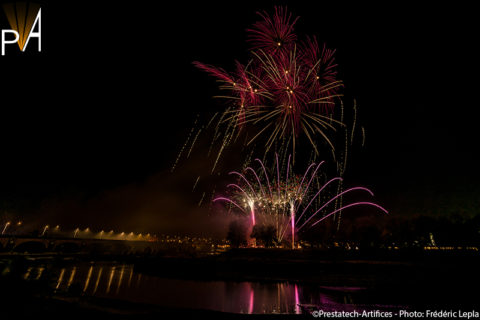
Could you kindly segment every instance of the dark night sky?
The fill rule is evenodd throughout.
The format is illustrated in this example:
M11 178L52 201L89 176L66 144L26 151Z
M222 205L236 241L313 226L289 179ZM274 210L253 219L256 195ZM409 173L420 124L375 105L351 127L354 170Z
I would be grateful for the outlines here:
M235 59L246 60L245 28L256 20L255 11L287 3L290 10L301 17L296 28L299 34L315 34L330 47L336 48L340 71L350 94L357 99L367 136L366 148L354 154L349 173L351 180L371 187L377 194L377 201L398 214L456 212L477 213L480 194L478 161L477 98L478 52L475 48L477 38L472 8L441 6L421 7L403 2L397 5L351 5L344 3L321 1L250 1L216 4L205 2L175 2L154 7L148 2L116 3L118 2L43 3L43 53L16 53L0 58L1 85L0 128L0 214L25 218L105 227L109 224L139 229L166 224L174 213L189 211L189 204L198 202L182 186L192 184L196 176L194 163L175 176L168 173L197 113L215 110L218 104L210 97L216 93L214 81L190 65L195 59L229 69ZM175 226L186 226L192 213ZM3 15L0 28L8 28Z

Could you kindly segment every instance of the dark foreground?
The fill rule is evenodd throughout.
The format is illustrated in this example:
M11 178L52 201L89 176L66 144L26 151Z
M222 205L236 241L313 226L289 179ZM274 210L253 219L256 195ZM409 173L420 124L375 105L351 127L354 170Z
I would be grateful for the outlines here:
M450 307L479 308L478 295L472 293L478 290L480 283L480 255L477 251L467 252L451 251L447 252L437 251L398 251L342 252L328 251L328 252L251 249L233 250L217 257L189 261L185 259L156 259L140 261L136 266L141 272L166 275L174 277L208 280L218 279L240 281L295 281L299 283L320 283L325 286L364 287L370 288L366 300L374 300L378 303L386 305L391 304L407 306L413 309L440 308Z
M187 309L162 307L144 304L132 303L121 300L104 299L88 297L81 298L59 297L38 297L26 299L23 296L24 303L13 302L8 300L4 300L4 310L0 312L0 316L20 317L30 317L34 318L39 316L56 319L77 319L91 317L95 319L102 317L120 319L242 319L246 318L251 319L294 319L311 318L311 315L279 314L274 315L264 314L241 314L229 313L207 310Z
M372 302L384 306L399 306L411 310L440 309L450 308L467 310L478 310L480 306L476 292L480 283L480 257L478 252L368 252L302 251L251 249L231 250L219 256L198 258L162 257L114 257L134 264L135 272L165 278L188 279L199 281L246 281L267 282L290 281L312 285L339 287L363 287L368 289L354 302L361 306ZM0 315L19 316L34 316L43 315L66 318L92 316L114 316L118 318L195 318L221 319L258 318L298 318L302 315L244 315L205 310L166 307L83 295L80 290L63 293L55 292L53 280L48 278L34 282L24 281L22 277L28 265L39 262L26 259L23 255L12 258L0 258L0 270ZM77 256L66 262L65 257L45 258L40 263L50 265L64 265L74 262L92 260L87 256Z

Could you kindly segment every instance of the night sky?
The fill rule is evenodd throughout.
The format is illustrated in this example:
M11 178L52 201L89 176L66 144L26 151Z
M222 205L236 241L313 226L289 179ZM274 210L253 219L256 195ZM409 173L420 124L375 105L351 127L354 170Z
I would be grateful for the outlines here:
M218 4L197 1L190 3L178 1L154 7L148 2L107 2L100 4L93 2L42 3L43 50L40 54L31 50L21 54L13 51L0 59L1 84L0 127L0 219L20 218L32 222L103 228L124 228L171 232L207 227L206 213L197 208L198 196L190 191L197 174L199 158L193 157L172 174L170 169L197 115L219 110L222 106L211 97L218 92L214 80L192 66L194 59L232 70L234 59L245 61L247 57L246 28L257 19L255 12L283 4L300 17L296 29L299 35L314 34L330 47L337 49L337 61L349 95L357 100L362 125L366 128L366 147L352 154L346 174L350 181L370 187L376 192L376 200L395 214L477 214L480 209L480 177L478 147L478 56L474 9L446 6L420 7L410 4L379 6L320 1L247 1ZM2 11L0 28L9 28Z

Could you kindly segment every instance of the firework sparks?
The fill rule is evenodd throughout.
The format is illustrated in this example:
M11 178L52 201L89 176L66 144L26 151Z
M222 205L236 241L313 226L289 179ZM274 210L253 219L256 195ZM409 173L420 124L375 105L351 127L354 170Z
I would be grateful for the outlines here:
M273 18L266 12L256 12L261 18L261 20L255 23L251 28L247 29L249 36L248 41L252 44L252 48L257 49L261 49L271 53L275 53L288 51L294 45L297 38L296 34L294 32L294 26L298 19L298 17L292 20L292 16L284 7L275 7Z
M272 168L273 175L269 173L263 162L259 159L255 159L260 165L258 173L251 167L247 167L243 173L233 171L229 174L237 178L237 183L227 184L228 196L219 196L213 199L213 202L223 202L228 206L229 210L238 211L247 216L250 215L252 226L259 223L268 224L274 224L276 231L277 242L282 242L286 235L290 235L291 248L295 248L295 243L298 239L297 234L303 230L314 226L329 217L349 208L359 206L368 206L376 208L385 213L389 212L378 204L367 201L354 202L338 207L336 201L351 193L363 192L373 196L373 192L366 187L352 187L340 192L334 185L343 182L342 177L335 177L323 183L320 180L318 171L324 162L310 164L301 177L294 174L290 155L285 168L280 166L277 154L274 168Z
M186 140L181 149L171 169L171 171L172 173L175 169L183 153L189 142L192 135L195 130L195 127L198 121L198 115L199 117L198 113L194 123L194 124L189 133ZM195 137L195 141L198 136L197 134ZM193 144L192 142L192 147L190 148L193 148ZM190 152L189 153L190 155Z
M258 13L261 19L247 29L248 41L251 46L251 57L247 64L236 62L235 71L230 73L218 67L194 61L195 66L213 76L219 81L221 90L225 90L229 93L216 97L227 99L230 103L220 118L219 125L227 124L220 150L215 163L214 168L226 146L232 142L232 138L244 128L247 136L246 145L251 145L254 141L261 140L265 146L265 155L281 139L289 137L294 162L297 140L304 136L307 142L311 144L318 156L317 140L324 141L331 150L335 149L330 137L331 133L339 126L344 126L342 122L333 118L335 99L341 96L339 90L343 85L342 81L338 80L334 55L335 51L320 45L315 37L307 37L305 41L297 43L297 36L293 31L298 18L293 18L286 8L276 7L274 13L271 17L265 12ZM218 139L216 134L214 140Z

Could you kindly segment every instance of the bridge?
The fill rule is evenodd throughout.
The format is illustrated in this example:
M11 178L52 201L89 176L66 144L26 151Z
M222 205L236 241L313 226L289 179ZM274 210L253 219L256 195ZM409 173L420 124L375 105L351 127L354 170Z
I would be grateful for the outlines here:
M0 235L0 252L5 253L73 253L122 255L127 254L154 254L165 249L165 245L161 242L157 241L143 241L99 239L87 238L68 238L46 237L18 236Z

